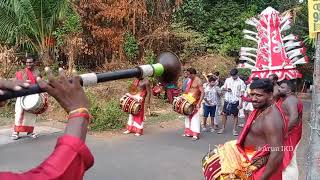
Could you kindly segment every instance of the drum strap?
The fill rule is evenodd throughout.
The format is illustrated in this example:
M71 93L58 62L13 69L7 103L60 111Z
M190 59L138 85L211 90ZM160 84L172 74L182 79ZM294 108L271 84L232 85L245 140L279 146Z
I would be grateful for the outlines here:
M25 72L27 75L29 81L30 79L31 83L32 84L36 84L36 76L35 78L36 74L32 74L34 73L30 70L31 69L25 68Z
M139 87L140 80L138 79L136 80L135 80L133 84L137 87Z
M39 71L36 70L33 72L27 68L25 68L25 69L16 73L16 78L19 80L30 80L32 84L35 84L36 82L36 77L40 75Z
M187 81L187 86L185 92L186 93L188 93L190 90L193 83L193 80L191 79L189 79L188 83Z

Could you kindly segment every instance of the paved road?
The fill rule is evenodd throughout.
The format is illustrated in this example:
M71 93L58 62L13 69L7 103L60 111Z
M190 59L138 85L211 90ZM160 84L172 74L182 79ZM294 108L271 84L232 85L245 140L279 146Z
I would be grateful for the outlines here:
M127 179L136 180L202 180L200 160L208 149L208 144L219 144L234 138L231 134L231 127L232 121L228 121L228 127L225 135L218 135L214 133L205 133L199 141L191 141L189 138L181 137L182 132L182 121L177 123L181 125L179 128L176 122L174 127L157 128L157 131L149 131L156 128L146 128L145 135L140 137L130 136L110 136L102 138L100 137L89 136L87 142L95 157L95 165L86 174L85 179L90 180L123 180ZM62 133L56 133L49 135L39 137L37 140L25 139L19 142L4 145L0 145L0 171L6 170L23 171L35 166L41 162L51 152L54 147L56 139Z

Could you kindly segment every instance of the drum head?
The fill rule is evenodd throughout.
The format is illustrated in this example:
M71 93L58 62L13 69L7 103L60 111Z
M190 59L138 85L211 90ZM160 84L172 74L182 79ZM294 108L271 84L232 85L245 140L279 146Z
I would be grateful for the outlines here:
M30 95L22 97L21 102L21 106L26 110L32 109L32 108L36 106L40 98L40 95L38 94L34 94Z

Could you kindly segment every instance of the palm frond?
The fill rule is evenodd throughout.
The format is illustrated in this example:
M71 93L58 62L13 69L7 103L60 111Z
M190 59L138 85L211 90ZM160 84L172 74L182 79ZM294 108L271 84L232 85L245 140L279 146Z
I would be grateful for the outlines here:
M57 26L60 20L66 16L67 11L69 7L69 0L0 0L0 42L9 42L16 45L20 46L24 48L32 49L36 51L41 51L41 49L45 48L45 42L46 38L51 37L53 32Z

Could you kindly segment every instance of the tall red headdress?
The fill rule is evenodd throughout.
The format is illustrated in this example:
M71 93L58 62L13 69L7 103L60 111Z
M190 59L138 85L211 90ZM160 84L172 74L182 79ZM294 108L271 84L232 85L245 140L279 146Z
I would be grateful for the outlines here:
M301 78L302 76L296 68L296 64L303 64L308 62L308 58L305 54L306 50L302 41L298 41L298 37L292 34L287 35L285 32L291 28L292 17L289 12L284 15L280 15L280 13L271 7L267 7L258 17L259 19L253 17L245 22L256 29L256 32L248 30L243 30L244 38L257 42L257 48L247 47L242 47L240 53L240 58L241 62L238 66L238 68L247 68L251 69L251 74L250 79L254 77L267 78L271 74L277 74L280 80Z

